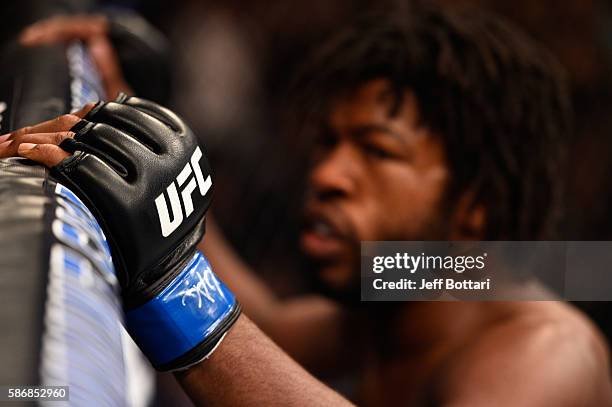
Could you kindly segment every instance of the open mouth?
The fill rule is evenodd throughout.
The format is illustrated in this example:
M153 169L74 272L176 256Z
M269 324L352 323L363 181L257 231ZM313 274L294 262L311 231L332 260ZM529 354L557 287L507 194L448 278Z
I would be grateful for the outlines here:
M301 246L306 254L318 259L332 259L339 256L346 248L348 244L348 237L332 217L326 213L319 211L307 211L305 221L301 236Z

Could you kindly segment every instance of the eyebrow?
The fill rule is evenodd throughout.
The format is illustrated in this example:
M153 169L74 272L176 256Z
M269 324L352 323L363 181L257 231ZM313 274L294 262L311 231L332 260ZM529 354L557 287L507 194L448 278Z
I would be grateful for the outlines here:
M406 140L399 134L386 126L377 124L366 124L352 127L348 129L348 133L357 138L361 138L365 137L369 134L374 133L382 133L392 137L396 139L403 144L407 144Z

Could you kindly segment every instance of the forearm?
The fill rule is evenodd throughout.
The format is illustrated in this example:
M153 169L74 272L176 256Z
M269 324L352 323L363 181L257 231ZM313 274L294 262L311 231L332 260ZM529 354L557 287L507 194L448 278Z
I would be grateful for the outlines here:
M176 377L192 400L196 405L229 406L261 405L270 406L278 405L287 406L295 405L324 406L347 406L352 404L313 377L282 351L255 326L244 314L239 319L219 347L211 357L185 371L177 373Z

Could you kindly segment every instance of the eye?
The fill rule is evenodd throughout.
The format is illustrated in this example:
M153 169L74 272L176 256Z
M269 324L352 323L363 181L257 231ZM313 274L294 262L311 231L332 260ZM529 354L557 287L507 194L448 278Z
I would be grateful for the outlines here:
M393 155L389 152L388 151L373 144L365 144L363 148L368 156L378 159L389 159L393 158Z
M320 149L327 149L336 145L338 141L337 137L334 135L330 133L325 132L320 134L315 138L315 146Z

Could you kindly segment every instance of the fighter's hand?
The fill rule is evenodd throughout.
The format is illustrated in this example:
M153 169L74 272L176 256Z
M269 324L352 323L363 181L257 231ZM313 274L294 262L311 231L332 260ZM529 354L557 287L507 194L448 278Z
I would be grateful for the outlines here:
M73 137L74 133L69 130L80 121L92 108L95 104L91 103L86 105L80 110L71 114L67 114L36 125L25 127L0 136L0 158L12 157L18 155L38 162L50 168L71 155L57 146L65 139Z
M43 136L49 143L25 150L24 143L18 150L22 155L51 165L50 176L70 189L87 205L99 222L107 238L121 288L128 330L155 367L161 370L182 369L200 361L213 351L240 314L240 308L234 296L215 276L208 262L196 248L205 231L205 216L211 201L212 176L209 164L197 137L182 119L168 109L144 99L121 95L115 101L98 103L73 126L69 127L75 119L69 118L70 123L55 128L60 135ZM58 163L57 159L63 157L57 150L58 146L73 154ZM74 134L62 133L70 129Z
M109 28L109 21L104 15L85 15L63 16L59 15L37 22L25 29L20 36L20 42L26 46L35 46L62 43L80 39L86 44L99 72L108 98L113 99L121 92L129 94L133 93L126 81L121 70L117 55L111 44L108 36Z

